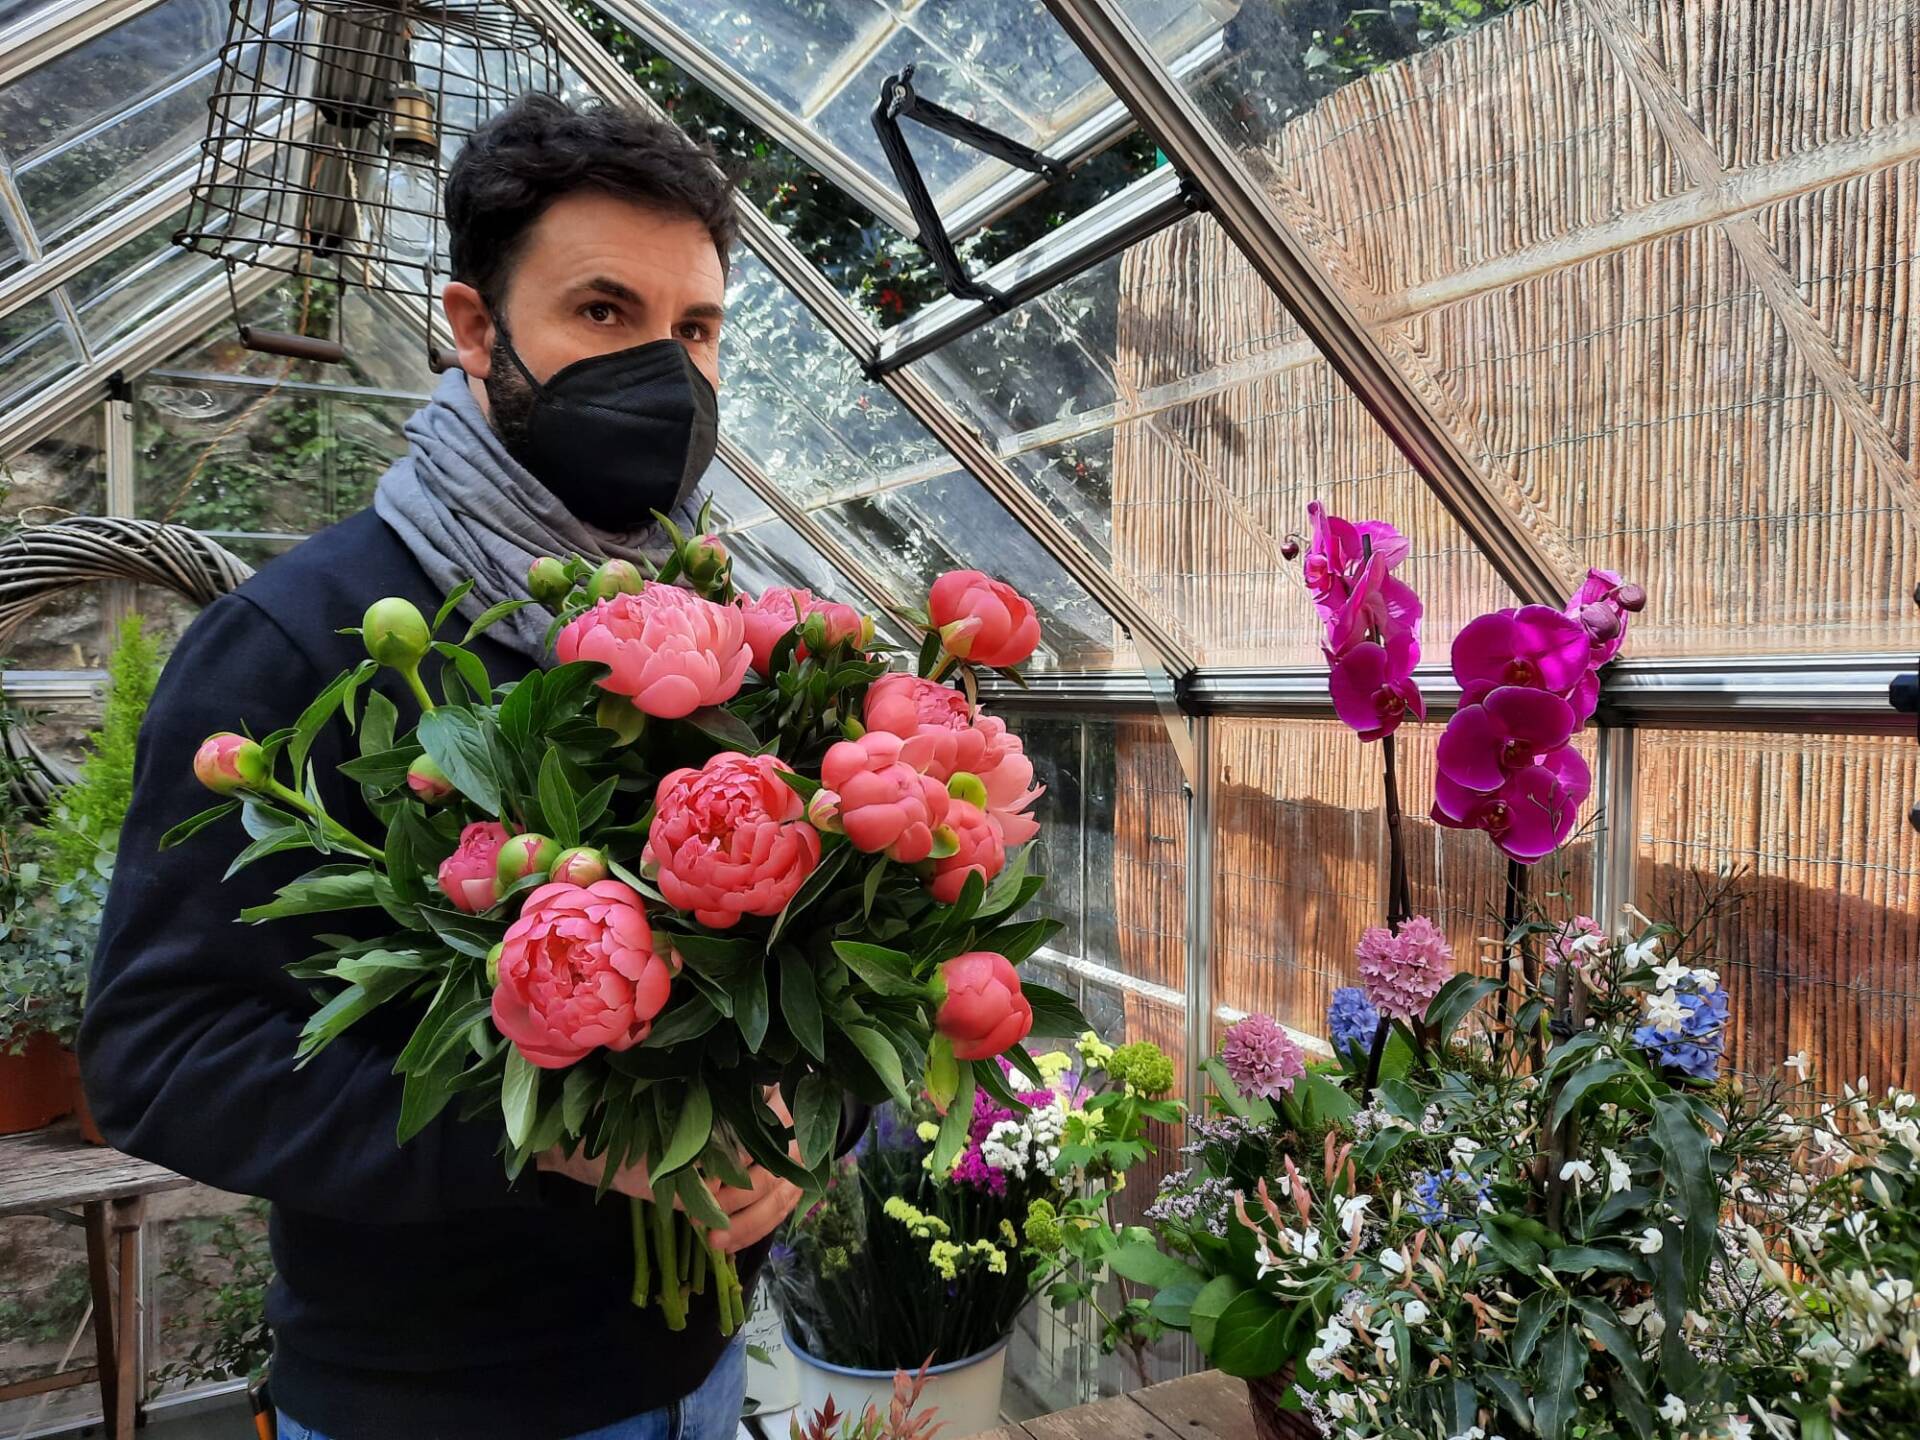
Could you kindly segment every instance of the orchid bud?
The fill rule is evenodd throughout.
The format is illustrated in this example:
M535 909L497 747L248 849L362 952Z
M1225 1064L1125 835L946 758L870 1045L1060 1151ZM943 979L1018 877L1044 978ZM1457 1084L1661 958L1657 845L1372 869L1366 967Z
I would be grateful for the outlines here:
M1626 583L1618 588L1615 598L1621 609L1631 613L1637 613L1644 609L1647 602L1647 596L1644 587L1635 583Z
M502 954L504 947L504 941L492 947L486 958L485 967L486 983L491 987L497 987L499 980L499 973Z
M840 817L840 797L834 791L822 789L815 792L808 802L806 809L807 820L816 829L826 833L843 833Z
M448 799L455 791L450 779L429 755L421 754L408 768L406 782L413 795L425 804L436 805Z
M527 583L530 596L542 604L550 607L564 600L573 588L564 563L555 557L545 556L535 560L529 568Z
M607 878L610 873L605 853L592 847L577 846L562 851L553 863L549 876L552 881L585 887Z
M378 663L402 671L414 670L431 647L431 635L425 618L415 604L398 597L388 597L377 601L367 609L363 618L362 635L368 654Z
M988 801L988 792L980 777L968 772L961 771L954 774L948 781L947 789L950 796L984 810Z
M637 567L630 561L616 559L607 561L598 568L588 582L587 590L588 598L596 603L609 599L618 594L639 594L644 587L645 581Z
M193 762L194 775L204 786L218 794L229 795L248 790L264 788L270 779L270 773L264 752L257 742L237 734L223 731L206 739L196 752Z
M1605 604L1597 602L1584 606L1579 614L1581 622L1594 638L1604 641L1612 639L1619 631L1621 623L1618 611Z
M695 585L703 588L713 585L725 572L730 562L730 555L718 537L711 534L697 536L687 543L682 554L683 569Z
M503 892L530 875L547 875L562 851L558 841L531 831L510 837L500 845L496 866L496 881Z
M1301 552L1301 546L1299 538L1289 533L1282 541L1279 548L1282 558L1290 562L1297 559Z
M633 702L630 697L609 692L601 697L595 711L595 724L615 733L620 745L629 745L640 739L645 732L647 717Z

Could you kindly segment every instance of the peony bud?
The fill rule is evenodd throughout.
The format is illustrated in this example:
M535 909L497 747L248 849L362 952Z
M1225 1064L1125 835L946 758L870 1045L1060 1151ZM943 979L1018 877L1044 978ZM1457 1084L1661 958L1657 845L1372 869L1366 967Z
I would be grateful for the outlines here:
M853 741L859 741L867 732L866 727L856 718L849 716L843 720L841 730L846 739Z
M504 942L494 945L486 957L485 968L486 981L489 987L496 987L499 982L499 973L502 953L504 948Z
M415 669L431 647L431 635L425 618L416 606L401 597L386 597L370 606L363 617L362 634L368 654L380 664L403 671Z
M629 745L639 740L644 733L648 717L625 695L609 692L602 695L595 710L595 722L602 728L613 731L618 737L618 744Z
M816 609L805 618L800 627L801 640L809 653L818 654L828 649L830 644L827 617Z
M551 608L565 599L573 587L565 564L555 557L547 556L536 559L529 568L527 582L529 595L535 600Z
M720 579L730 563L730 555L717 536L706 534L691 539L683 550L682 565L689 578L697 587L708 588Z
M603 852L592 847L578 846L563 850L554 861L549 872L549 879L556 882L573 884L584 887L608 878L609 872L607 858Z
M947 788L951 797L962 800L983 810L988 806L988 794L985 784L978 776L968 772L962 771L954 774L948 782Z
M496 866L496 880L502 893L529 875L547 875L562 851L558 842L544 835L529 832L510 837L500 845Z
M436 805L451 797L455 788L450 779L429 755L422 754L410 765L406 778L407 785L416 798L429 805Z
M616 559L605 562L596 570L588 582L587 593L590 600L597 603L619 594L638 594L644 589L645 581L637 567L630 561Z
M228 795L247 790L264 788L270 779L270 773L264 752L254 740L230 732L221 732L210 737L198 748L193 761L194 774L203 785L218 794Z
M828 833L842 833L843 829L840 818L840 798L834 791L822 789L815 792L808 802L806 812L807 821L820 831Z
M1022 992L1018 973L1004 956L991 952L968 952L942 963L931 985L931 997L937 1005L936 1030L951 1042L956 1060L984 1060L996 1057L1031 1033L1033 1019L1031 1005Z

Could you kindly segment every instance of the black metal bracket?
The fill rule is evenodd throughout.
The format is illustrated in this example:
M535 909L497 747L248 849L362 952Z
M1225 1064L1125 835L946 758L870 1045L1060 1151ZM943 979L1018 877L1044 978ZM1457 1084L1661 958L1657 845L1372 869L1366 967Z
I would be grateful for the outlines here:
M1905 673L1896 675L1889 687L1889 704L1898 712L1920 716L1920 673ZM1910 809L1909 820L1915 830L1920 832L1920 802L1916 802ZM1920 586L1916 586L1913 596L1916 606L1920 606ZM1916 719L1916 740L1920 742L1920 719Z
M1019 168L1057 181L1068 173L1064 164L973 120L917 95L911 84L916 66L911 65L884 80L872 114L874 128L919 231L917 240L928 253L951 296L982 302L998 315L1012 306L998 290L970 276L959 258L900 125L907 119Z

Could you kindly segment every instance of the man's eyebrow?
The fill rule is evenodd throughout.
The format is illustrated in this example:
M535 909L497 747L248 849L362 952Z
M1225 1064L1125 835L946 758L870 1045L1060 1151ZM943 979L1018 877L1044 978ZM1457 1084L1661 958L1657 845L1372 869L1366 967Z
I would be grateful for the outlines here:
M725 312L723 305L713 302L701 302L687 308L682 314L682 319L710 320L717 322L723 320Z
M644 305L643 297L631 288L621 282L605 276L595 276L583 282L578 288L637 305Z

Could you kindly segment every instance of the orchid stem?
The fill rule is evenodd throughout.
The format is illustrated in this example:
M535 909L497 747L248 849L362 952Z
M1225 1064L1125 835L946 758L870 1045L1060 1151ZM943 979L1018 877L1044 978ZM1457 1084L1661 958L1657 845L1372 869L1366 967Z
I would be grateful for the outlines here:
M367 858L385 863L384 851L360 839L304 796L275 779L268 782L268 794L316 823L328 839Z

